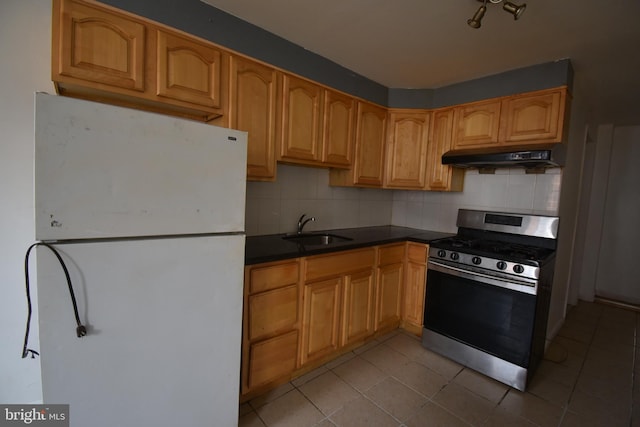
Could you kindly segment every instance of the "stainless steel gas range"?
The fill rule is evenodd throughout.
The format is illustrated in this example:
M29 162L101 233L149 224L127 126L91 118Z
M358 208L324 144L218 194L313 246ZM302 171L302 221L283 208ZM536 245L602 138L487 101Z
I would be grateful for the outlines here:
M525 390L528 381L542 358L544 351L551 288L553 277L559 217L459 209L457 221L458 231L456 236L431 242L429 251L423 335L422 340L423 346L517 389Z

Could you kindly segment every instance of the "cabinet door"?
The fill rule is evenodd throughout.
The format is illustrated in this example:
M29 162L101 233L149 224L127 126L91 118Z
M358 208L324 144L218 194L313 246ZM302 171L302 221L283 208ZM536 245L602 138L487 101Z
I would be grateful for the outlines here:
M346 168L352 165L353 145L355 134L355 123L356 103L354 98L331 90L325 90L324 101L322 136L322 162L335 167L342 167Z
M221 53L209 45L159 30L157 34L157 95L175 100L214 108L220 106L220 69Z
M447 109L433 112L432 122L428 147L427 164L427 186L430 190L449 191L462 191L462 186L464 175L463 170L442 164L442 155L452 148L453 119L454 113L454 109Z
M249 347L248 352L245 356L247 361L246 374L244 375L243 388L243 395L252 389L291 374L295 370L298 350L298 332L297 330L265 340L253 343Z
M396 188L423 189L425 185L430 114L425 112L392 111L389 115L389 128L387 146L385 177L385 186Z
M501 105L500 100L490 100L492 101L479 102L463 105L455 108L454 119L454 138L453 145L455 149L473 148L480 147L488 147L498 145L499 125Z
M248 296L248 309L249 311L247 328L249 340L256 340L286 330L291 330L297 326L298 316L298 285L290 286Z
M53 80L57 81L56 74L141 92L145 90L144 81L145 47L145 28L143 24L126 17L100 9L66 0L57 0L54 4L52 63Z
M277 73L275 69L260 64L249 60L233 56L231 60L229 108L229 124L231 128L248 132L247 163L247 173L248 179L263 180L271 180L275 178L276 164L276 113Z
M315 162L321 162L321 113L324 90L319 86L307 81L288 75L283 76L283 99L281 131L281 140L280 157L284 160L299 160Z
M356 130L356 154L353 174L353 183L357 185L374 186L382 186L383 180L384 150L385 146L387 115L386 109L378 106L360 101L358 104L358 110Z
M379 267L378 272L377 300L376 319L376 330L395 327L399 325L401 313L403 274L403 263L398 263Z
M363 340L374 333L374 274L372 269L362 272L350 275L345 278L344 288L341 347L352 343Z
M426 245L408 242L407 245L407 258L403 316L403 321L405 328L410 329L420 335L423 323L423 315L426 285L426 269L428 246Z
M562 136L566 95L566 90L555 90L551 91L545 91L519 96L509 97L503 101L503 115L502 126L504 135L502 139L508 144L516 144L524 142L561 142Z
M301 358L301 365L326 356L337 350L339 346L339 333L341 305L342 278L335 278L318 282L305 284L303 300L303 316Z

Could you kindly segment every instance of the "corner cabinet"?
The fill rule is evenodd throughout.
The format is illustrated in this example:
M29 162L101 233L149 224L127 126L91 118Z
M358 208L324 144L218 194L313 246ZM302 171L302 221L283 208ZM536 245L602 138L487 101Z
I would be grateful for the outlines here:
M208 121L221 115L221 68L227 54L211 44L120 10L96 3L73 0L54 0L53 6L52 43L52 78L59 94L171 114L199 120Z
M390 330L397 327L400 323L402 306L402 296L404 276L405 243L393 244L380 246L378 250L377 275L378 275L376 306L376 331L386 330Z
M407 330L417 335L422 335L424 305L426 288L426 277L427 265L428 245L414 242L406 242L406 249L407 252L405 270L406 273L403 304L402 327Z
M452 149L452 142L454 110L450 108L446 109L433 111L432 116L432 124L430 130L427 159L427 169L426 186L428 190L445 191L463 191L464 169L456 168L441 163L442 155Z
M362 101L357 101L357 109L354 164L350 170L330 170L330 184L338 186L356 186L380 188L383 184L385 151L386 149L387 109L374 104Z

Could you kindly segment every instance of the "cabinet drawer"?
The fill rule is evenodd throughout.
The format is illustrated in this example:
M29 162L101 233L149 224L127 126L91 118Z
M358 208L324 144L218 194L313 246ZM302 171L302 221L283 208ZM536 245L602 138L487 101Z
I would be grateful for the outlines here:
M375 248L365 248L367 249L356 250L337 254L323 255L312 257L306 259L306 274L305 281L313 280L324 277L336 276L368 268L372 268L375 262Z
M409 260L418 263L426 263L427 259L428 245L419 244L415 244L409 243L407 246L407 256Z
M396 244L388 246L383 246L379 248L379 265L385 265L399 263L403 262L405 254L405 244L403 243L401 244Z
M298 260L288 262L268 264L262 265L258 267L248 267L247 276L245 282L250 284L249 293L251 294L294 284L298 283L299 269Z
M250 345L250 349L247 385L250 388L256 387L283 376L288 375L295 370L298 346L298 331L292 331L288 333Z
M253 340L276 333L280 330L293 328L297 322L298 288L296 284L288 287L273 290L249 296L249 311L248 322L249 340Z

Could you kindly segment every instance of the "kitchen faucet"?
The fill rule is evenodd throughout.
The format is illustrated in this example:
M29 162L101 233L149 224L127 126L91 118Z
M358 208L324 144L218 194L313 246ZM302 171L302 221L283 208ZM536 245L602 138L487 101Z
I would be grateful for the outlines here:
M297 234L302 234L302 231L305 225L310 221L315 221L315 217L306 218L308 219L304 220L304 219L306 216L306 214L304 214L299 218L297 226Z

